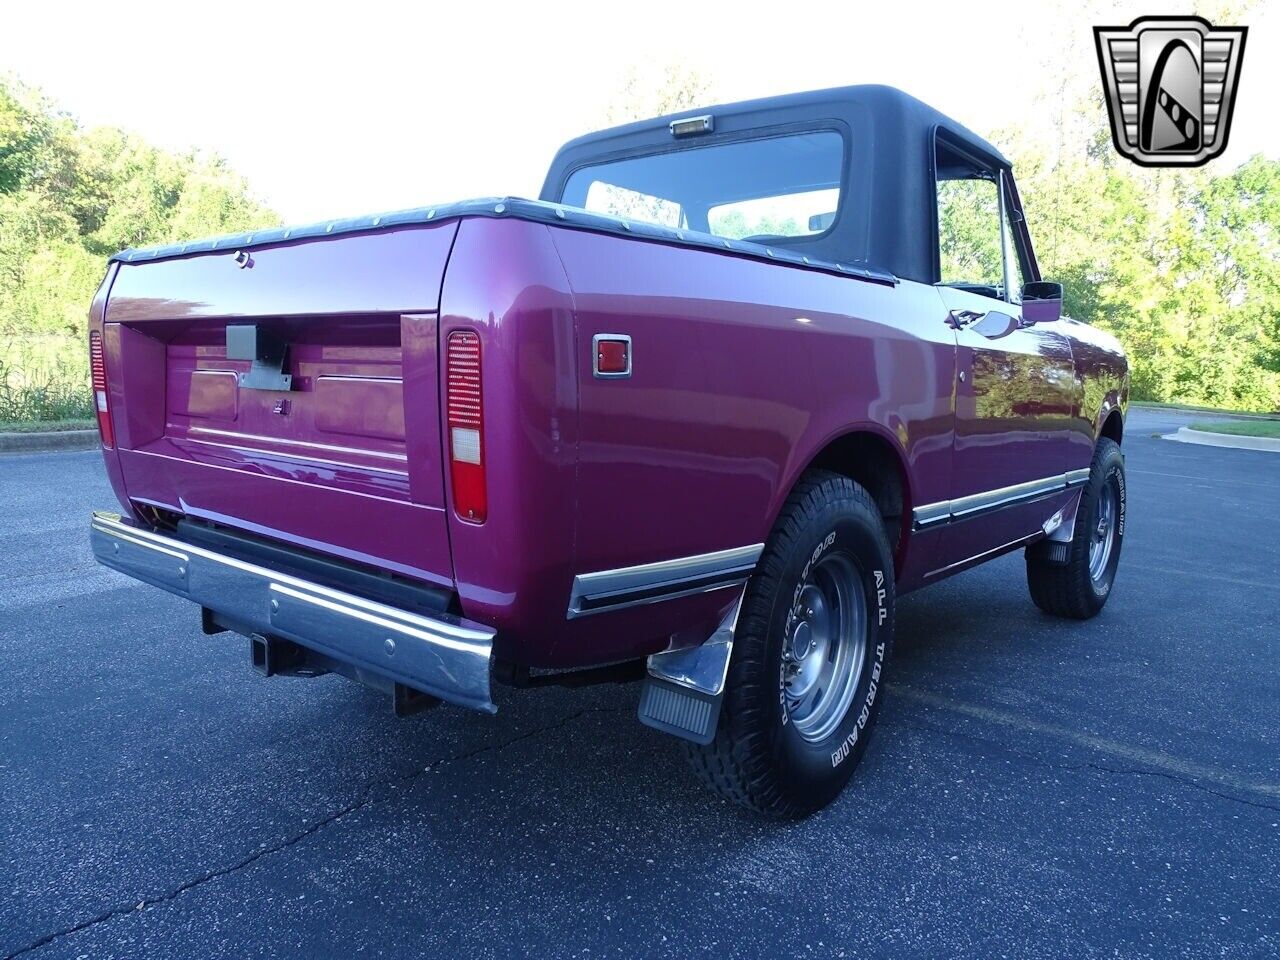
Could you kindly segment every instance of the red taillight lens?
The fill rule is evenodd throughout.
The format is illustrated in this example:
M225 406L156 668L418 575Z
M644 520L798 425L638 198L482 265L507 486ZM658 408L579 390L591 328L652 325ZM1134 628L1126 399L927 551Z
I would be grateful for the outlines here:
M101 440L106 447L114 447L114 435L108 400L106 369L101 334L94 330L90 335L91 378L94 402Z
M483 523L487 516L487 497L485 472L480 339L474 331L453 331L447 339L446 364L447 416L454 508L460 518L473 523Z

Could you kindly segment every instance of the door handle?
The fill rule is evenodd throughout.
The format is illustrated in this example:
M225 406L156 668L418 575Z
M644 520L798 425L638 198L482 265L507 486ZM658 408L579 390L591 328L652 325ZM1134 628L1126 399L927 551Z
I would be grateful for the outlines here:
M966 310L952 310L947 321L954 329L971 331L989 340L998 340L1009 335L1022 327L1021 319L999 310L980 312Z
M948 315L947 319L947 323L955 329L961 329L984 318L987 313L968 310L951 310Z

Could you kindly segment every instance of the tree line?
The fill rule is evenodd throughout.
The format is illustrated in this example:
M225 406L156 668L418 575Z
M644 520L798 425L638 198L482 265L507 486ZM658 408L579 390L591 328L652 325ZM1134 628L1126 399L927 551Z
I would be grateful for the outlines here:
M122 248L277 224L279 217L252 196L246 181L215 154L193 151L181 153L160 149L139 137L109 126L86 130L40 92L12 77L0 77L0 420L49 419L90 415L86 337L88 304L105 271L106 257Z
M1064 283L1068 314L1116 333L1131 354L1134 398L1240 409L1280 410L1280 161L1257 155L1232 170L1218 162L1196 170L1145 170L1116 155L1100 104L1092 102L1059 113L1052 137L1026 123L993 133L991 139L1012 157L1044 277ZM254 197L246 180L214 153L165 151L117 128L85 129L36 90L11 77L0 79L0 419L36 418L89 410L84 344L87 306L104 271L106 257L118 249L258 228L279 223L277 215ZM615 121L703 104L713 99L710 85L696 76L663 76L654 91L637 90L634 78L622 93Z

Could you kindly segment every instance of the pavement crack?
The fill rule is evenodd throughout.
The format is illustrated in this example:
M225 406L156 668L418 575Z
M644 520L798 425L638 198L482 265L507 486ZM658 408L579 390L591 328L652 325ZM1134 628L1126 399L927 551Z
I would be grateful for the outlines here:
M289 849L350 815L375 803L387 788L410 783L425 774L436 771L445 766L462 762L483 754L499 752L548 732L563 728L591 713L625 713L621 708L588 707L499 742L488 744L433 760L423 766L395 775L368 781L354 799L294 834L274 844L260 848L227 865L209 871L186 881L163 893L110 909L71 925L49 933L5 956L2 960L13 960L65 938L119 917L124 917L149 907L166 903L189 891L216 879L236 873L273 854Z
M1065 763L1048 760L1044 756L1016 749L995 740L961 730L952 730L922 721L897 718L890 725L899 725L918 730L940 734L997 748L1002 751L1051 769L1078 772L1090 771L1119 776L1140 776L1161 778L1182 786L1189 787L1220 799L1274 812L1280 812L1280 806L1248 799L1214 789L1192 778L1165 771L1140 767L1115 767L1090 761L1078 763Z

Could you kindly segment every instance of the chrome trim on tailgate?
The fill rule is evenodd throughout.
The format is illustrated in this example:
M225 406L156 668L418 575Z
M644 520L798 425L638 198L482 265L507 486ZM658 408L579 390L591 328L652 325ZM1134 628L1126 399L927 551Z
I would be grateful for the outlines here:
M497 712L490 695L490 659L494 629L444 613L426 615L413 613L281 573L127 524L116 516L94 512L90 537L94 554L102 564L201 605L232 621L238 630L285 638L336 660L361 668L453 703L491 713Z
M763 549L763 543L742 547L628 567L583 574L574 577L567 619L697 594L745 583L753 571Z

